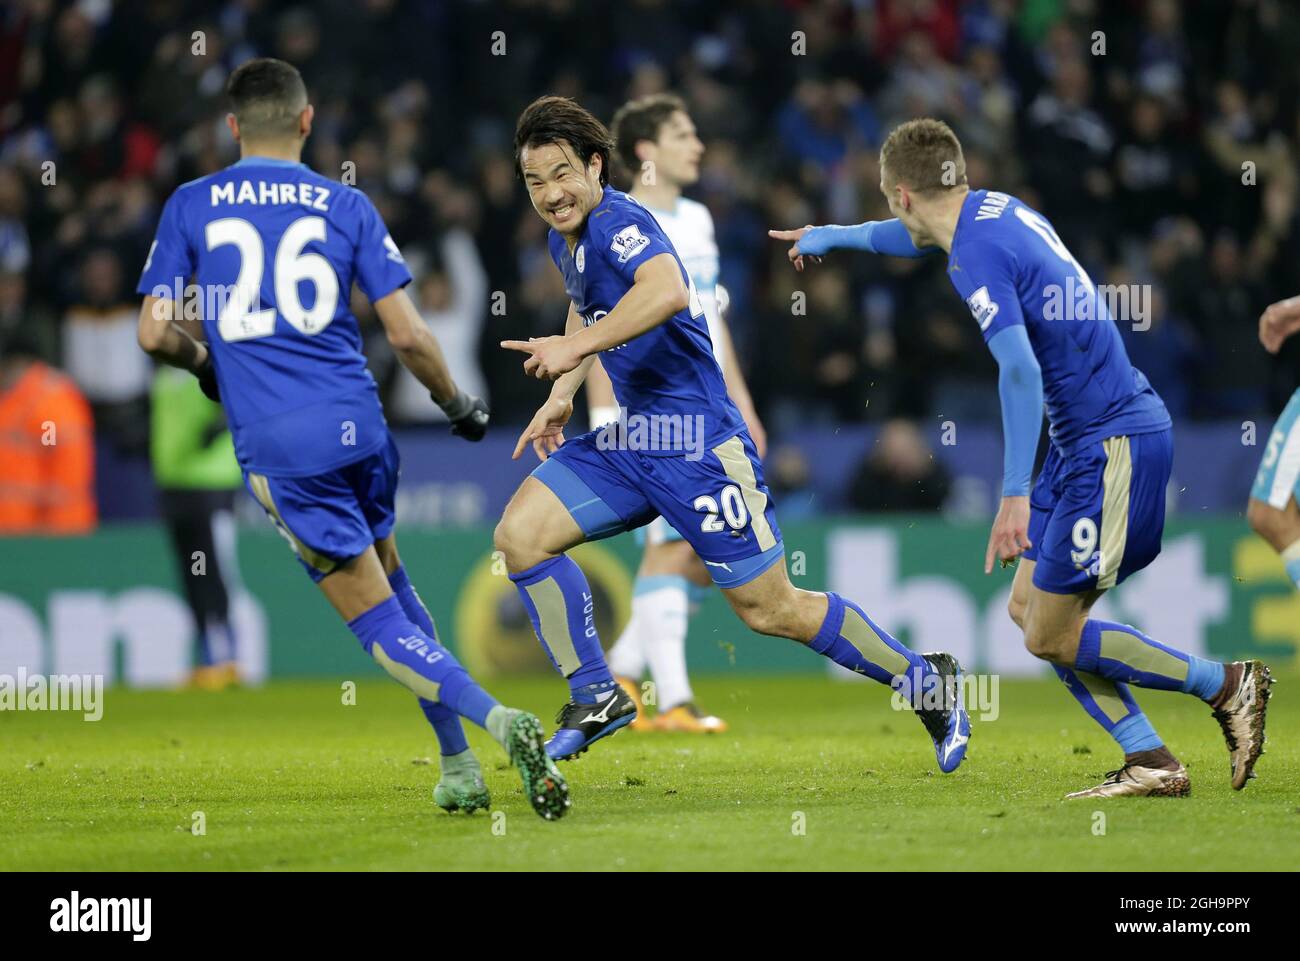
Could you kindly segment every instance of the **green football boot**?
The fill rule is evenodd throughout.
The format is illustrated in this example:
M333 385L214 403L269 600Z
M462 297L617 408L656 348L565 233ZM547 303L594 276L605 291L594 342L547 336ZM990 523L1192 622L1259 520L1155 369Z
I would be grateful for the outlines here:
M479 809L487 809L490 805L490 794L484 781L479 763L472 751L467 749L459 754L442 758L441 776L433 791L433 797L436 804L449 813L462 812L470 814Z
M536 716L523 711L511 711L507 729L506 744L511 761L520 774L525 796L538 815L547 820L555 820L564 816L570 805L567 782L545 750L543 726Z

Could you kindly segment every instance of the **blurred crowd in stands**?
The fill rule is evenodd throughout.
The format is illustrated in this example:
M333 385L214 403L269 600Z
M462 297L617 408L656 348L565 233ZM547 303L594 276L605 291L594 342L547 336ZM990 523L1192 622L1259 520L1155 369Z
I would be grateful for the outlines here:
M465 388L488 395L498 424L525 422L547 388L521 376L518 358L497 348L498 340L560 332L567 302L537 219L512 168L510 140L518 111L540 93L570 94L606 120L625 98L672 88L685 98L707 147L701 181L691 193L714 212L734 334L761 414L778 443L809 423L902 420L886 437L904 475L915 443L902 421L998 420L993 364L939 257L903 262L843 254L796 275L765 228L884 218L876 150L893 124L923 114L949 120L965 144L971 185L1015 193L1046 214L1097 283L1139 285L1151 295L1149 323L1120 325L1131 353L1179 420L1272 417L1300 380L1300 344L1271 359L1256 342L1256 318L1269 301L1300 292L1300 11L1287 0L628 0L317 0L299 5L261 0L16 1L0 6L0 436L26 414L14 394L34 363L61 396L74 384L90 407L100 474L147 455L151 363L135 345L136 284L164 199L179 184L231 164L238 152L224 125L223 85L231 69L252 55L277 55L301 68L317 113L304 161L324 174L349 176L374 199L417 277L412 291ZM393 423L434 422L439 413L393 360L364 300L353 298ZM869 457L854 502L876 507Z

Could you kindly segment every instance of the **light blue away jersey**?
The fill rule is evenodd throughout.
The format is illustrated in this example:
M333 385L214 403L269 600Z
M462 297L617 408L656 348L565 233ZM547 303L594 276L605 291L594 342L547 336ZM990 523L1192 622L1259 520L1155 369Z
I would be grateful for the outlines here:
M358 324L348 307L353 280L373 303L412 280L373 203L359 190L321 176L301 164L251 156L221 171L179 187L167 202L137 292L178 300L192 276L203 298L202 320L238 459L244 469L275 476L306 476L327 471L372 454L386 442L387 430L374 381L366 367Z
M617 401L632 415L703 416L705 446L711 449L744 429L744 421L728 395L723 375L714 357L706 316L689 274L655 217L633 197L607 187L599 204L588 217L577 245L571 255L563 235L551 230L548 250L563 276L567 293L588 327L610 313L632 286L639 266L664 252L673 256L691 293L688 306L660 325L630 341L601 352L600 359L611 380ZM651 450L647 454L671 454L672 449Z
M1016 198L1003 193L983 190L969 192L958 220L948 264L948 276L980 326L986 343L1004 327L1023 324L1042 373L1044 400L1052 442L1066 455L1107 437L1155 432L1171 426L1170 414L1143 374L1132 365L1105 301L1084 270L1060 240L1050 222Z

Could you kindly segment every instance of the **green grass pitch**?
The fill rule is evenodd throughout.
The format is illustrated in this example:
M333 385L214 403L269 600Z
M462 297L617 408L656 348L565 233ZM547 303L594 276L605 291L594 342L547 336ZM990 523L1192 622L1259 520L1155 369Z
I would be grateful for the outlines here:
M71 714L0 713L0 870L671 869L1295 870L1300 864L1300 722L1291 675L1283 675L1269 707L1269 750L1247 791L1231 791L1223 739L1207 708L1185 695L1138 692L1155 725L1192 773L1193 796L1186 799L1063 802L1063 793L1090 785L1118 763L1118 750L1054 679L1003 682L997 721L975 721L970 754L958 774L940 775L926 734L913 716L892 710L878 685L816 678L712 677L696 684L700 702L732 722L729 734L713 736L620 733L567 766L574 807L558 824L534 816L500 752L480 731L470 733L493 794L492 814L447 816L431 803L437 747L411 695L383 678L361 681L352 707L342 704L340 681L303 681L222 693L107 691L104 719L91 724ZM538 712L548 725L565 692L557 678L492 683L503 700ZM207 833L193 834L194 812L203 812Z

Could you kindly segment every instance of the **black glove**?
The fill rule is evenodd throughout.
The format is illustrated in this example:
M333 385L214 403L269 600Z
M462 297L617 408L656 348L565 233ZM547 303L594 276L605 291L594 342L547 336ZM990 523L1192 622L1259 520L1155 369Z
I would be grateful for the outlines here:
M215 402L220 403L220 395L214 367L210 351L202 366L196 369L194 373L198 380L200 388L206 397Z
M470 441L477 442L483 438L488 427L490 411L487 404L480 398L459 391L455 397L445 403L437 402L451 423L451 432Z

